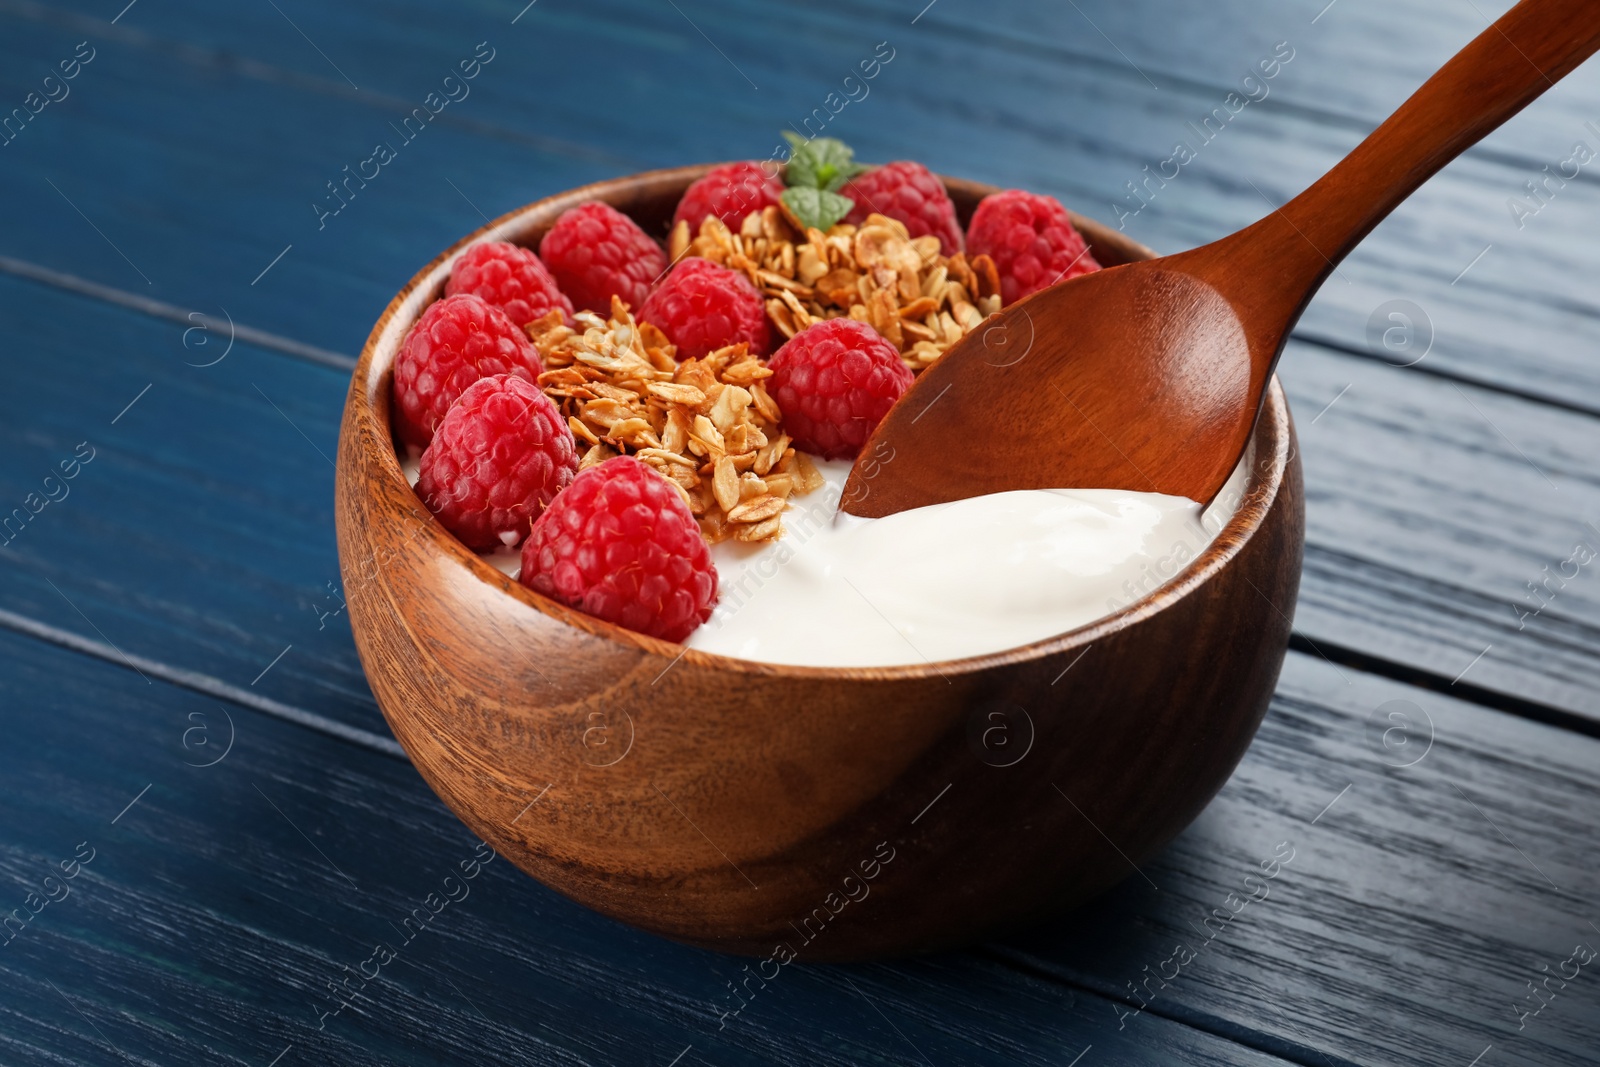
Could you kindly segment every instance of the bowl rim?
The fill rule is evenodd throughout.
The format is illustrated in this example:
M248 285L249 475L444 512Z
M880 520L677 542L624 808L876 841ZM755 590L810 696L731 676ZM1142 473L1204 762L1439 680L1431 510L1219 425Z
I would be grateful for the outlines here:
M974 675L1083 648L1133 626L1191 594L1224 569L1261 529L1281 490L1292 458L1291 419L1286 398L1275 375L1268 388L1241 465L1255 454L1233 515L1203 550L1172 578L1113 612L1074 629L1013 648L969 657L890 666L831 667L769 663L708 652L645 635L585 614L534 591L500 571L455 538L425 508L414 512L424 528L417 536L530 609L591 634L673 662L684 660L704 668L781 678L881 681L951 680L958 675ZM390 370L401 343L423 309L441 295L453 261L470 245L485 239L524 244L538 225L530 217L548 212L551 220L568 207L640 189L687 184L721 163L709 163L641 172L588 184L533 201L498 217L452 243L412 276L376 320L352 373L352 386L344 417L362 420L370 434L341 434L341 448L367 440L394 443L390 414ZM1130 260L1159 258L1152 250L1093 219L1068 210L1073 222L1094 249L1110 249ZM395 448L378 448L377 470L387 489L416 500ZM937 175L947 188L981 197L1001 190L989 184ZM1270 445L1270 455L1262 454L1262 443Z

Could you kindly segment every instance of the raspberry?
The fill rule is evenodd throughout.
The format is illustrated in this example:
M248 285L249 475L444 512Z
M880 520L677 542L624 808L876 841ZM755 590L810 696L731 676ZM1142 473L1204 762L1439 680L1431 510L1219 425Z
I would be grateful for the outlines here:
M663 640L682 641L709 616L717 598L717 574L697 522L677 491L662 477L631 456L619 456L580 472L535 523L523 549L520 580L529 588L604 620Z
M1067 211L1055 198L1019 190L1009 190L986 197L977 207L968 230L968 250L972 255L987 254L994 260L1000 276L1003 302L1008 305L1052 284L1101 269L1070 220Z
M676 346L679 360L699 358L712 351L741 342L747 342L752 353L766 356L771 341L762 297L744 274L699 258L688 258L681 262L645 301L638 318L659 327Z
M504 311L514 324L522 326L541 318L552 309L560 309L569 320L574 312L572 306L544 265L532 251L506 242L486 241L472 246L457 259L446 287L445 294L472 293Z
M436 425L456 399L472 384L485 376L510 373L534 381L543 368L538 352L524 332L499 309L472 294L449 295L429 306L408 333L395 360L393 389L396 427L404 443L423 446L430 442Z
M472 383L445 415L421 458L417 494L440 522L470 548L481 550L520 543L532 521L577 472L578 460L574 438L554 404L534 384L514 375L494 375Z
M692 235L698 232L701 224L708 216L715 216L737 233L745 217L779 203L784 188L781 182L757 162L737 162L714 168L689 186L678 205L674 217L674 225L681 221L687 221Z
M665 251L632 220L606 203L588 202L566 211L543 237L538 254L575 307L609 317L612 295L620 296L633 310L641 306L653 284L667 268Z
M867 172L853 179L838 191L856 203L845 221L859 226L869 214L877 213L902 222L912 238L928 235L939 236L943 254L950 257L963 249L963 241L954 206L939 179L921 163L903 161L891 163Z
M795 335L770 360L772 395L783 414L783 429L791 435L797 448L831 459L855 456L887 411L912 383L913 376L894 347L866 324L844 317L820 321Z

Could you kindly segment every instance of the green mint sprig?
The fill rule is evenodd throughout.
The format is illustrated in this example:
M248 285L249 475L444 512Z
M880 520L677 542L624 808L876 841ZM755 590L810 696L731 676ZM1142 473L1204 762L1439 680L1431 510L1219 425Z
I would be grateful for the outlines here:
M785 171L785 181L789 187L814 188L836 193L848 180L872 168L854 161L852 149L843 142L832 138L817 138L808 140L791 131L783 131L793 149Z
M847 197L818 188L793 187L785 190L780 199L789 211L803 226L825 232L848 215L854 206L854 201Z
M788 210L802 225L825 231L843 219L854 208L854 200L837 192L850 179L872 168L854 161L852 149L841 141L831 138L807 139L791 131L783 131L793 149L785 169L786 190L781 198Z

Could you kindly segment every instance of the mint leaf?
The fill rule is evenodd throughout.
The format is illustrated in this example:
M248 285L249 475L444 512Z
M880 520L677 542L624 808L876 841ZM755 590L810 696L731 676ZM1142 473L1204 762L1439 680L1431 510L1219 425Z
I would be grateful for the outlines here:
M805 187L791 187L782 194L781 199L790 214L804 227L826 231L845 217L855 207L852 199L824 189Z
M784 135L791 143L793 150L785 170L785 183L792 188L811 188L834 192L855 176L871 168L853 161L853 150L841 141L831 138L816 138L809 141L790 131L784 131Z

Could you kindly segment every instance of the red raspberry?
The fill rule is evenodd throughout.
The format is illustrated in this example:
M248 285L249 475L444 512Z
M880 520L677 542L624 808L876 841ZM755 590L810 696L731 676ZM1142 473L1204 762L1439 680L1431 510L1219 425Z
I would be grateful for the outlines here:
M894 347L866 324L847 318L834 318L814 324L788 340L770 360L772 393L783 415L782 428L791 435L797 448L828 458L854 457L888 410L910 386L914 377Z
M849 181L839 190L840 194L854 200L855 206L844 221L858 225L870 214L877 213L902 222L912 238L928 235L939 236L943 254L950 257L963 249L963 241L954 206L940 180L923 165L901 160L867 172Z
M708 618L717 599L717 574L697 523L688 507L667 480L631 456L620 456L580 472L535 523L523 549L520 581L531 589L604 620L668 641L681 641Z
M1067 211L1055 198L1019 190L1009 190L986 197L977 207L968 230L968 250L972 255L987 254L994 260L1000 276L1003 302L1008 305L1052 284L1101 269L1070 220Z
M714 350L745 341L754 354L766 356L771 341L763 298L743 273L729 269L699 257L682 260L646 300L637 317L660 328L677 348L677 359L699 358Z
M653 284L667 268L665 251L632 220L606 203L588 202L566 211L543 237L538 254L575 307L609 317L612 295L618 295L633 309L640 308Z
M543 264L531 250L507 242L485 241L471 246L455 262L445 291L447 295L465 292L474 294L504 311L514 324L524 326L541 318L552 309L560 309L569 320L573 313L572 305Z
M417 494L440 522L470 548L481 550L520 543L532 521L577 472L578 460L574 437L554 404L537 386L515 375L496 375L478 380L450 407L421 458Z
M674 225L681 221L687 221L692 234L698 233L700 225L709 216L716 216L736 233L746 216L770 206L778 205L784 188L781 182L757 162L737 162L714 168L689 186L679 203L674 216Z
M444 297L427 308L408 333L395 360L393 389L396 427L404 443L423 446L430 442L436 425L456 400L473 382L490 375L510 373L534 381L542 370L540 355L525 333L500 310L471 293Z

